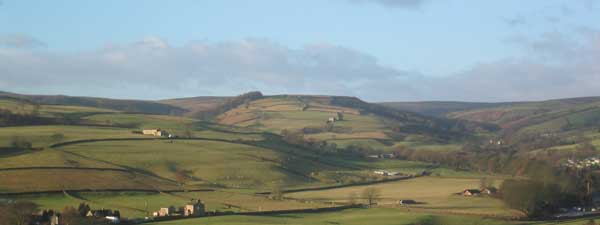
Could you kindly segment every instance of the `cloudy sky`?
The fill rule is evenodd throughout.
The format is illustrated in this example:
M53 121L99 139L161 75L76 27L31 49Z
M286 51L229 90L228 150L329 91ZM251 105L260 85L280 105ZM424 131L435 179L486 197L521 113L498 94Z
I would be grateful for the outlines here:
M258 89L266 94L324 94L357 96L369 101L411 101L434 100L479 101L518 101L600 95L600 0L505 0L489 1L455 0L298 0L140 1L105 0L101 1L54 1L0 0L0 90L33 94L58 94L120 98L153 99L214 95L234 95Z

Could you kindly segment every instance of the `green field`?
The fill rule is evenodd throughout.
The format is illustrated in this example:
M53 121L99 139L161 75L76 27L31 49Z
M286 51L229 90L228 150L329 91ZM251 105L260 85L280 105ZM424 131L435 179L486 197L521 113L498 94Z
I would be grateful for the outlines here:
M74 192L50 194L45 194L14 196L0 196L1 198L5 198L31 201L39 204L41 208L59 210L67 206L76 206L81 203L87 203L93 208L108 208L119 210L125 218L141 218L149 215L162 207L175 206L181 206L187 203L192 199L201 199L206 206L206 211L219 211L223 212L227 211L240 212L281 210L323 207L327 205L316 203L306 203L290 200L273 200L263 196L227 191L212 191L210 192L186 192L168 193L146 192Z
M354 209L335 212L312 214L288 214L268 216L234 216L212 217L193 219L188 219L173 221L154 223L150 223L153 225L194 225L198 224L217 225L260 225L282 224L299 225L327 225L331 224L350 225L409 225L418 224L463 225L491 225L514 224L520 224L513 222L509 222L497 219L486 219L470 216L446 215L439 215L415 212L410 212L403 209L377 208L379 209Z
M174 179L174 173L178 170L189 170L194 179L192 183L209 184L216 184L234 187L269 187L279 185L289 186L306 182L307 178L297 175L310 173L312 168L304 168L305 171L297 171L292 169L298 167L293 163L301 163L302 161L288 160L287 155L268 149L247 145L214 141L186 140L154 140L150 141L110 141L72 145L60 148L65 151L81 155L87 158L100 160L141 170L150 172L159 176Z
M409 199L424 203L410 207L421 209L438 210L450 213L466 213L493 216L520 216L518 212L509 209L504 206L500 200L492 198L482 197L464 197L455 194L467 189L479 188L479 179L423 177L395 182L363 186L333 189L329 190L298 192L285 195L291 198L315 201L321 201L348 202L351 195L359 196L358 200L364 202L364 199L360 199L360 195L366 188L373 187L380 191L380 196L377 202L383 205L395 206L398 200Z

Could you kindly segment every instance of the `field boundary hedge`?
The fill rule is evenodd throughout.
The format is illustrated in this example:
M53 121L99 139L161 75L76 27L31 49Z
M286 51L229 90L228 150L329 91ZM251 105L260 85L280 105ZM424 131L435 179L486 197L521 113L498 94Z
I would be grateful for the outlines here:
M330 190L333 189L350 187L359 186L363 186L375 184L391 182L411 179L416 178L422 176L417 176L409 175L411 176L406 176L394 178L385 179L381 180L370 181L354 183L336 185L317 187L302 188L296 189L284 190L281 192L286 193L292 193L308 191ZM267 195L273 193L271 192L258 192L254 194L256 194Z
M12 192L0 193L0 196L14 196L25 195L48 194L54 194L68 192L142 192L157 193L157 194L162 192L167 193L195 192L212 192L216 190L212 189L188 189L190 190L174 189L160 190L148 188L149 189L134 188L130 189L72 189L58 190L42 191L20 192Z

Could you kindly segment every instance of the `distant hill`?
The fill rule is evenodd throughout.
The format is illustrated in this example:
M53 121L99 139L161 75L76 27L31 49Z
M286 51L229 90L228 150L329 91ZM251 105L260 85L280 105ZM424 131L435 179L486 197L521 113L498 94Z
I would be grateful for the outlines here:
M511 103L493 103L471 102L445 101L425 101L423 102L384 102L379 104L400 110L438 117L446 117L446 115L452 112L471 110L475 109L496 107L498 106L510 104Z
M115 99L91 97L80 97L60 95L26 95L7 92L0 92L0 98L1 98L25 101L31 103L50 105L58 105L79 106L92 107L115 110L126 112L169 115L179 115L183 114L187 111L186 109L171 105L153 101L135 100L129 100Z
M582 129L588 129L600 127L600 97L583 97L581 98L575 98L551 100L534 102L526 102L506 103L498 106L451 112L446 115L450 118L461 119L473 121L494 123L506 129L517 130L521 130L525 132L534 133L561 132Z
M171 99L161 100L157 102L181 108L186 110L185 115L188 116L193 116L199 113L214 110L224 103L232 97L208 96L198 96L200 97L179 98L175 99Z

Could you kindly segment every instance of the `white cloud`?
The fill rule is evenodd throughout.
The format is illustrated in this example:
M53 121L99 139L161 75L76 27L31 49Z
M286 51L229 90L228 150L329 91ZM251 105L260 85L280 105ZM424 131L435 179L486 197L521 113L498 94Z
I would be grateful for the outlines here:
M3 34L5 35L0 34L0 47L11 48L31 48L44 47L45 43L39 40L27 35L21 34ZM0 4L1 6L1 1Z
M202 41L191 42L182 46L173 46L161 38L152 37L133 43L108 46L97 50L77 53L53 53L46 49L0 48L0 90L33 93L83 95L126 98L156 99L187 96L216 95L233 95L252 90L259 90L269 94L291 93L314 94L353 95L373 101L401 100L406 101L431 100L504 101L534 100L580 96L600 95L600 31L588 29L580 31L577 37L556 33L545 34L536 39L516 38L521 48L527 49L527 56L504 59L493 62L480 63L465 71L444 77L426 77L415 71L406 71L381 65L375 57L360 51L327 43L311 44L298 49L293 49L265 39L250 39L217 43Z
M349 0L350 2L357 3L372 3L381 5L385 7L396 8L416 9L419 8L427 2L429 0Z

